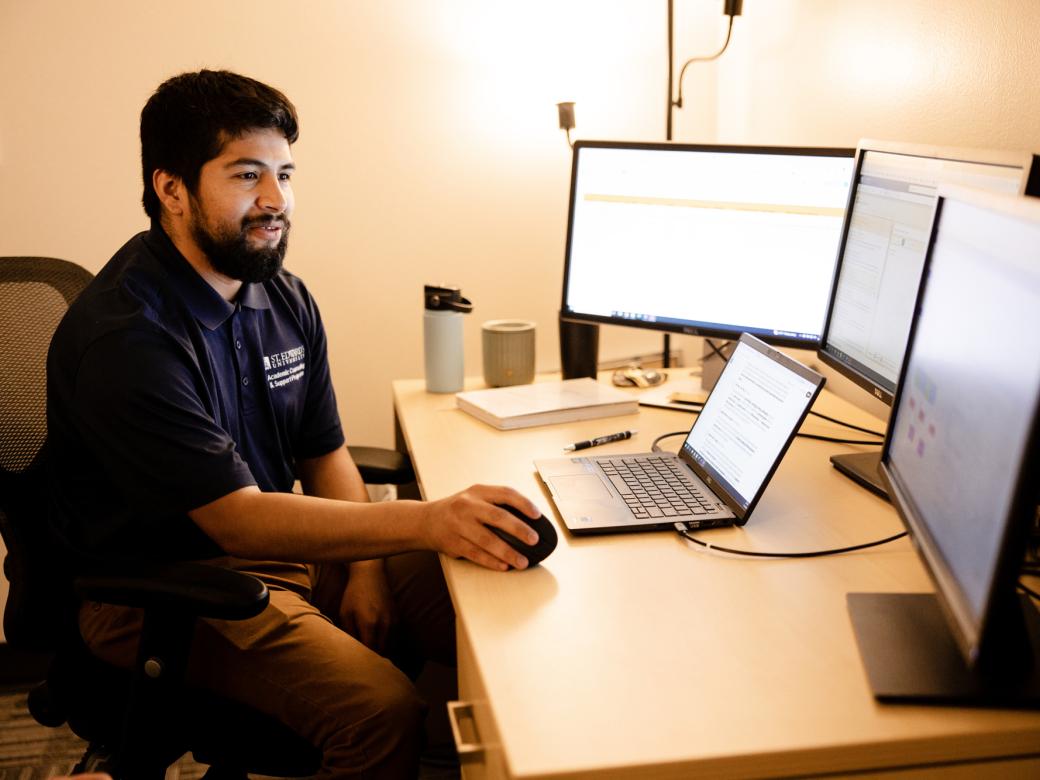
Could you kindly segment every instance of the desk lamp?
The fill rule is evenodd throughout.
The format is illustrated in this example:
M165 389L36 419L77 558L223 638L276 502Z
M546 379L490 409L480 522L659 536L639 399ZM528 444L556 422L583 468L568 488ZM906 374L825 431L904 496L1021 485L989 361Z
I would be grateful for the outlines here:
M709 62L718 59L727 49L731 39L734 17L742 14L743 0L724 0L723 14L729 16L726 37L722 46L715 54L690 58L683 65L680 71L677 96L673 101L674 0L668 0L667 7L668 53L668 75L667 96L666 141L673 141L673 108L683 109L683 95L682 84L687 68L695 62ZM560 129L565 131L568 144L573 149L571 132L575 127L574 102L557 102ZM663 338L662 367L670 368L670 334L665 334ZM704 360L708 360L714 355L723 355L719 348L706 339ZM594 325L587 325L586 328L599 328ZM717 370L721 371L721 360Z
M668 0L668 101L666 127L666 140L673 141L673 109L683 109L683 78L688 67L695 62L708 62L716 60L726 51L731 39L734 17L742 14L743 0L724 0L723 14L728 16L727 34L721 47L715 54L690 58L682 66L678 81L678 94L675 100L672 99L673 91L673 48L674 44L673 25L673 0ZM703 362L705 371L716 376L721 373L722 365L726 359L722 351L728 342L724 342L721 348L716 346L711 340L706 338L704 342ZM670 334L664 334L662 367L668 368L670 364Z

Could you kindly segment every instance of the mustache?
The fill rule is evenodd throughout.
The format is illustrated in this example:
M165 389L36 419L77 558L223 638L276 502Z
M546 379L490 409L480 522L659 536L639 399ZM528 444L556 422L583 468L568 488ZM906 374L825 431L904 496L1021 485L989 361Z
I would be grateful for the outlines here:
M287 231L291 226L291 222L284 214L276 215L267 214L262 216L244 218L242 221L242 230L244 231L254 227L280 227Z

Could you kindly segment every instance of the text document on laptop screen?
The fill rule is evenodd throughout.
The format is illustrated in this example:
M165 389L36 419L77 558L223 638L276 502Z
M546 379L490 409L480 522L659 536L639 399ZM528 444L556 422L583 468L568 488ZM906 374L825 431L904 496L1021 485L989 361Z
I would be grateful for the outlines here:
M816 342L822 330L853 165L852 156L804 152L776 153L728 148L606 148L578 147L574 179L564 311L694 333L715 331L735 337L746 331L768 340L778 337L793 342Z
M892 392L898 379L917 295L940 184L955 184L1015 195L1021 187L1022 168L867 150L864 154L850 213L848 235L837 279L826 347L861 369L876 383Z
M739 343L683 445L683 450L746 508L755 497L797 425L816 389L814 383L744 343Z

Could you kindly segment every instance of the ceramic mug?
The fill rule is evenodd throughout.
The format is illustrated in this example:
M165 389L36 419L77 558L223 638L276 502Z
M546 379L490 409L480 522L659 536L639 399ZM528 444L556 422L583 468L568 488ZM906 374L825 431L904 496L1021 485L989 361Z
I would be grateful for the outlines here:
M502 319L485 322L482 327L483 367L485 383L490 387L496 387L532 383L535 372L535 323L530 321Z

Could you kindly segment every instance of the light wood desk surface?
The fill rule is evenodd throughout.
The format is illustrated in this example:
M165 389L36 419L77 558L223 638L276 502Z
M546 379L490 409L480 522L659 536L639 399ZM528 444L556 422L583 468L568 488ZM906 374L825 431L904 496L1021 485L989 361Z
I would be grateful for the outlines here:
M498 574L464 561L443 560L460 622L460 696L477 695L476 720L491 759L516 778L591 777L787 776L979 761L1008 756L1033 760L1000 764L1000 771L1040 771L1040 713L881 705L870 694L846 609L847 591L931 591L930 582L907 540L851 554L814 559L756 560L704 552L669 531L576 538L565 531L531 463L537 458L562 455L565 444L625 429L639 429L635 439L597 448L595 454L647 451L656 435L689 428L690 413L643 407L634 415L501 432L456 409L453 396L426 394L422 379L394 382L395 412L426 498L439 498L476 483L508 484L529 496L560 529L560 546L539 568ZM834 471L828 456L854 447L796 438L747 526L699 533L719 545L766 551L797 551L844 546L877 539L903 530L894 508ZM880 423L825 390L816 410L880 429ZM802 430L852 438L859 436L810 416ZM682 439L672 437L662 445L675 451Z

